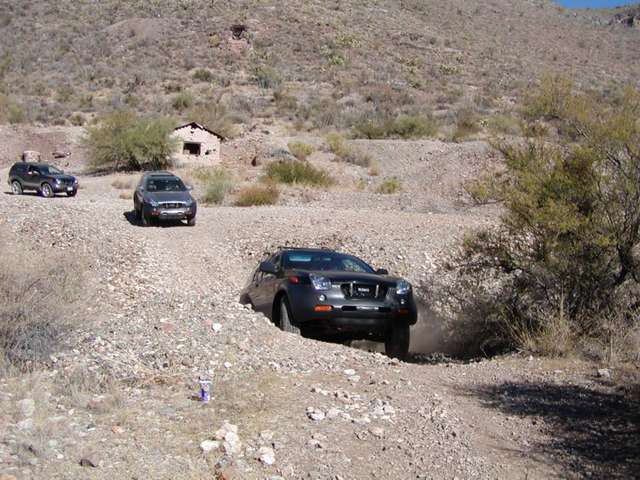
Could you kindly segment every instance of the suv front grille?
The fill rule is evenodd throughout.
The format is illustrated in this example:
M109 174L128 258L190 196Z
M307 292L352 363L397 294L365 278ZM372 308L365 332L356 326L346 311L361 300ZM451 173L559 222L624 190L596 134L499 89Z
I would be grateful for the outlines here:
M181 202L162 202L159 204L160 208L167 209L171 209L184 208L185 204Z
M377 299L384 298L387 293L387 286L383 284L373 284L365 283L352 282L341 284L341 289L346 299Z

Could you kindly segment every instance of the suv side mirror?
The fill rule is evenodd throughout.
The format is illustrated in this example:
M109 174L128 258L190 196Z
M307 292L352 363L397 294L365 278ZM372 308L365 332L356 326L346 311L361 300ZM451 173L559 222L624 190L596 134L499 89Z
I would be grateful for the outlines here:
M379 275L388 275L389 273L390 272L386 269L382 268L383 269L377 269L375 273Z
M260 271L264 273L271 274L276 275L278 270L276 266L270 262L266 261L260 263Z

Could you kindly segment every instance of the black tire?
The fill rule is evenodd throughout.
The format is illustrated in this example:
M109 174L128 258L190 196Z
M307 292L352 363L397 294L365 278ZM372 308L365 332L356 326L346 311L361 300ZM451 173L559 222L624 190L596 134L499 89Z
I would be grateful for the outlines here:
M45 182L41 186L40 191L42 196L46 198L51 198L55 196L55 193L53 189L50 184Z
M73 197L77 194L77 190L73 190L71 191L67 191L67 196L72 197Z
M151 226L152 225L151 218L144 213L144 210L142 210L141 213L140 213L142 226L147 227Z
M190 226L195 226L196 224L196 216L187 218L187 225Z
M288 299L285 295L280 298L279 319L279 326L281 330L298 335L300 334L300 328L292 324L292 317Z
M385 340L385 351L386 355L392 358L396 358L402 360L406 358L409 350L410 338L410 327L407 325L398 325L392 327L387 333Z
M15 180L11 183L12 193L15 195L22 195L23 191L22 186L20 182L16 180Z

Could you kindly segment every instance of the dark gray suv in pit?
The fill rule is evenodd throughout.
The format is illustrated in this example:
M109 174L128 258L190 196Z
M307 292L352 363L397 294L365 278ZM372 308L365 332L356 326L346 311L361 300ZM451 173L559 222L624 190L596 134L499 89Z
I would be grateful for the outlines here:
M391 276L383 269L376 270L357 257L329 250L301 248L282 248L259 264L241 295L240 303L249 304L256 310L263 313L285 331L301 334L306 337L342 342L365 339L384 343L386 352L391 357L404 358L408 353L410 338L410 326L417 322L417 308L413 295L412 286L404 279Z
M41 163L19 162L12 166L9 172L8 181L13 193L17 195L21 194L26 190L33 190L45 197L53 197L57 193L65 193L71 197L76 195L78 188L78 180L73 176L64 174L62 170L50 165Z
M163 171L146 172L140 179L133 196L135 214L145 227L160 220L186 220L189 226L194 226L196 222L197 203L188 191L192 188L186 186L179 177L169 172Z

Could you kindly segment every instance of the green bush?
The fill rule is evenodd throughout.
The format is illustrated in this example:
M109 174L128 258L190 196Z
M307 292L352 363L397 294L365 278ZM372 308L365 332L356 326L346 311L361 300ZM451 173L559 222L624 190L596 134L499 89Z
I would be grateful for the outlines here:
M130 112L121 111L102 118L98 125L89 128L84 141L87 148L91 165L96 169L113 171L120 170L162 169L168 167L171 163L171 157L177 149L177 141L171 137L175 124L173 120L165 118L139 117Z
M464 108L456 113L456 127L452 137L452 141L459 142L475 134L480 131L480 127L477 115L472 109Z
M194 72L194 73L192 78L196 81L208 83L212 82L214 78L213 74L208 70L206 69L199 69Z
M282 84L282 79L279 73L272 67L265 65L261 65L256 67L254 71L255 80L259 87L265 89L275 89Z
M516 136L522 134L522 130L520 122L517 118L507 114L496 114L488 119L487 126L490 131L495 134L504 134Z
M569 79L560 75L549 75L544 76L541 80L539 86L532 91L525 99L523 110L524 115L530 119L543 119L550 120L559 118L566 112L567 102L571 95L573 84Z
M206 204L221 204L227 194L233 187L233 180L228 171L221 167L214 168L200 168L193 172L194 177L203 183L204 192L201 197L201 201Z
M302 142L288 142L288 148L292 155L296 157L297 159L302 161L306 160L308 156L312 154L316 149L311 145L306 144Z
M402 184L400 180L396 177L391 177L385 179L380 183L376 189L376 192L382 194L392 194L400 192L402 189Z
M238 194L235 204L237 206L246 207L250 206L273 205L277 203L279 196L279 191L275 185L267 185L265 186L259 185L252 186L243 188Z
M173 109L181 112L186 110L190 108L194 105L194 99L192 95L188 92L181 92L174 96L172 100L171 105Z
M415 139L420 138L433 137L437 135L438 129L437 124L431 118L423 116L405 115L401 115L393 119L370 119L359 122L354 126L354 134L356 138L378 139L389 138Z
M302 184L314 186L328 186L333 183L333 179L325 172L304 161L296 160L285 160L269 163L266 168L266 177L271 180L276 182L288 184Z
M575 346L587 342L602 342L613 334L638 328L637 306L640 302L640 178L640 125L637 114L640 108L640 92L629 89L621 105L612 105L597 97L569 95L556 105L553 115L561 123L559 145L551 145L548 138L522 145L497 144L506 161L505 179L498 184L500 198L504 199L504 215L498 228L478 232L466 239L458 273L466 286L478 286L474 294L469 290L462 304L468 312L482 311L482 324L492 323L487 331L500 332L503 345L531 349L546 354L565 354ZM563 332L563 348L553 347L549 339L556 336ZM633 354L640 355L640 345L636 345ZM488 308L478 309L478 299ZM613 321L617 326L614 333L609 326ZM540 91L546 100L548 91Z

